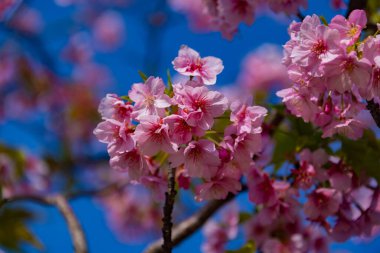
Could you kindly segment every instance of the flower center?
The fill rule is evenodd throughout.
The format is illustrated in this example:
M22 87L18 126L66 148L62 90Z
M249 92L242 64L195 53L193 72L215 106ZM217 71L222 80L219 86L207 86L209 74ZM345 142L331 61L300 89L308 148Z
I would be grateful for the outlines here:
M350 37L354 37L358 32L359 31L358 26L354 25L353 24L349 30L348 29L347 36Z
M353 61L352 59L348 59L344 64L344 69L349 72L351 73L354 69L355 66Z
M318 40L312 47L311 51L317 55L318 55L318 56L327 52L327 46L324 42L323 40Z

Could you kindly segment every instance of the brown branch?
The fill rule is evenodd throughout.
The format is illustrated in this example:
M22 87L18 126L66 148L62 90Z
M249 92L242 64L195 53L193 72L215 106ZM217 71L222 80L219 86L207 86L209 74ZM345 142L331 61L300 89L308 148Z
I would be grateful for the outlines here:
M179 244L190 236L205 224L208 219L213 215L222 207L236 197L238 195L229 194L227 198L223 200L213 200L208 203L196 213L190 217L180 223L174 227L173 232L172 243L174 247ZM145 249L144 253L165 253L161 247L163 240L161 239L152 243ZM243 186L241 192L247 191L247 186Z
M207 204L197 213L175 226L172 232L172 246L176 246L186 239L203 226L209 218L213 215L221 208L237 196L233 194L229 194L226 199L222 200L215 200L211 201ZM284 119L284 115L278 112L272 120L268 124L268 130L271 137L274 133L274 130L282 123ZM145 253L166 253L161 247L164 240L160 239L148 245L144 252ZM243 184L241 192L247 191L247 186Z
M14 203L27 201L35 203L40 205L47 206L55 206L66 220L73 243L74 248L76 253L88 253L87 244L83 230L80 224L73 211L69 205L68 200L73 200L78 198L91 196L95 196L99 197L108 195L118 189L123 188L127 183L123 181L119 181L111 184L100 189L81 191L76 192L67 194L62 194L49 196L33 195L22 195L16 196L9 198L5 198L0 201L0 210L3 206Z
M0 208L7 204L19 202L24 201L30 201L41 205L48 206L55 206L60 212L66 221L68 226L69 231L71 235L72 240L75 251L75 253L86 253L88 252L87 248L87 244L83 230L79 222L69 204L66 197L63 195L58 194L58 195L47 196L29 195L17 196L10 198L2 199L0 203Z
M55 197L51 198L51 201L53 205L55 205L65 219L67 223L70 234L72 239L74 250L75 253L87 253L88 251L87 247L87 243L83 229L73 211L69 204L67 198L62 195L56 195Z
M82 190L75 192L64 194L60 194L66 197L65 198L69 200L73 200L84 197L99 197L106 196L113 193L116 190L123 188L127 185L128 181L119 181L110 184L100 189ZM46 196L34 194L25 194L23 195L17 195L9 198L5 198L0 200L0 210L4 206L8 204L27 201L46 206L52 206L50 199L53 196Z
M172 251L173 246L172 237L172 225L173 227L172 218L172 214L174 206L175 198L177 192L175 188L175 173L176 169L171 167L169 167L168 176L168 188L166 193L165 194L165 203L163 209L163 213L164 215L162 220L163 222L162 232L163 238L162 248L162 252L169 253L173 252Z

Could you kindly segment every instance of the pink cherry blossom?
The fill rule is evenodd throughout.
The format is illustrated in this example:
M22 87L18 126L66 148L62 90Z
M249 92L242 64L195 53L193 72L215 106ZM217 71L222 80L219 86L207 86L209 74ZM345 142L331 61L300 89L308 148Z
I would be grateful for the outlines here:
M244 132L240 134L238 134L236 126L229 126L225 131L225 137L223 143L220 145L224 148L228 149L233 155L232 161L242 172L246 172L249 168L253 161L253 156L259 153L262 149L262 138L260 133L248 133Z
M366 98L373 99L371 98L376 97L380 98L380 55L374 58L375 66L373 67L370 84L369 91L370 89L370 95Z
M324 132L322 136L323 138L330 137L337 133L348 137L354 140L361 138L362 137L365 126L358 120L354 119L350 118L352 119L343 119L336 121L334 121L329 125L324 128Z
M167 189L167 183L166 178L163 178L163 176L158 174L157 171L156 171L151 174L145 176L141 178L141 183L151 191L153 196L158 200L163 201L165 197L165 193Z
M359 60L355 52L351 52L350 54L346 55L338 55L334 57L325 58L322 62L324 70L325 75L327 78L327 87L331 90L335 90L341 93L346 91L350 91L355 84L360 89L366 89L368 85L370 77L371 70L371 66L370 62L365 59Z
M333 8L338 9L342 9L346 7L346 5L344 1L342 0L331 0L331 4Z
M203 232L205 237L205 241L202 246L202 252L207 253L225 253L225 246L229 240L236 238L238 230L239 214L234 206L227 206L228 210L224 210L222 218L220 222L217 222L213 220L207 222L203 229Z
M73 63L82 64L86 62L91 61L92 58L94 53L91 43L91 40L90 35L84 32L79 32L74 34L69 38L69 40L67 45L63 50L63 58Z
M178 53L178 57L175 58L172 63L174 65L174 69L183 75L187 76L200 77L203 83L208 85L216 83L216 76L221 73L224 67L221 60L218 58L210 56L202 58L200 57L199 53L192 49L186 46L182 46Z
M258 204L273 205L277 200L277 198L274 187L273 188L273 183L269 177L268 174L262 172L257 169L253 168L250 173L249 176L248 181L249 195L249 199L256 204Z
M184 150L184 165L190 177L197 177L210 178L215 175L216 172L220 163L218 153L215 147L215 144L208 140L200 139L202 140L190 142Z
M215 30L215 26L212 22L213 18L208 12L207 7L204 0L194 0L190 1L178 0L169 0L168 3L173 10L186 14L187 18L189 19L190 27L194 30L198 31L202 31Z
M224 22L223 26L231 27L233 29L238 26L239 22L243 22L248 25L252 25L254 19L255 7L255 0L220 0L218 7L219 15L223 17L225 24Z
M131 100L135 102L134 108L134 112L132 114L133 117L138 119L145 115L157 115L161 117L165 117L165 109L171 105L171 99L164 93L165 89L165 86L161 78L150 77L143 83L137 83L133 85L129 93Z
M118 12L114 11L105 11L95 20L94 27L93 35L96 41L100 43L100 47L106 49L113 49L119 46L122 42L125 36L125 27L123 18Z
M260 106L250 106L237 100L232 102L230 107L231 113L230 120L237 125L238 133L242 133L244 132L248 133L255 132L261 132L261 126L263 122L264 118L267 114L268 110Z
M238 174L232 171L227 168L220 168L217 172L215 176L201 184L196 187L196 195L195 199L198 201L217 199L225 199L228 195L229 192L235 194L241 190L241 184L239 180L240 178Z
M344 17L340 15L335 16L331 21L331 22L328 27L338 30L341 35L341 42L347 46L350 46L354 44L360 36L362 29L366 26L367 22L367 19L366 14L364 10L353 10L350 15L347 21L345 17Z
M338 219L335 225L331 231L329 232L331 233L330 235L335 241L339 242L343 242L347 240L353 235L355 234L356 230L353 223L342 218L340 219Z
M115 232L118 238L119 239L125 242L134 243L145 240L147 236L153 236L159 234L160 220L161 213L156 207L157 202L153 195L148 191L142 187L137 185L129 185L122 190L115 191L100 197L100 202L105 209L105 212L107 216L107 221Z
M9 83L15 77L16 71L16 64L15 60L11 57L7 55L2 55L1 58L2 58L0 61L0 89L5 85Z
M44 26L42 18L39 11L36 10L28 7L24 7L17 11L17 12L10 22L10 26L24 33L33 34L35 34L41 32Z
M255 51L247 55L243 61L242 68L239 74L238 78L238 82L241 86L255 91L260 90L267 91L274 86L288 86L290 81L287 73L286 68L281 62L282 55L281 52L277 46L270 44L265 44Z
M310 93L305 89L300 89L298 90L294 88L288 88L277 92L276 95L283 98L283 101L291 112L298 117L302 117L306 122L313 121L315 117L318 110L317 106L313 102L310 98Z
M126 103L120 98L115 94L107 94L105 98L102 99L100 104L98 110L101 115L103 119L113 119L121 122L126 121L130 121L133 108L130 104Z
M127 172L130 180L140 180L142 176L143 176L147 173L149 169L149 165L147 161L147 158L142 155L137 149L133 149L133 150L111 156L110 163L111 168L115 169L115 170L123 172Z
M177 145L173 143L170 139L169 134L169 126L159 117L155 115L145 115L140 117L140 124L136 128L134 134L134 138L139 146L142 153L149 156L154 155L159 151L163 151L169 153L174 153L177 149Z
M0 18L3 18L4 15L7 11L8 10L15 4L19 1L15 0L5 0L0 3Z
M295 63L297 63L301 66L308 68L315 74L321 75L318 63L324 58L329 55L333 54L340 54L341 50L342 50L339 45L339 32L336 30L320 24L319 17L315 15L311 16L307 16L302 23L300 28L299 35L300 44L296 45L291 53L291 57Z
M195 127L191 126L186 122L185 118L179 115L169 115L162 120L169 125L169 133L171 140L177 144L185 144L191 141L193 134L197 136L201 136L204 135L204 130L200 129L200 128L195 126Z
M312 186L314 182L313 182L316 172L313 166L312 165L305 161L301 161L300 163L300 167L291 171L295 178L295 185L303 189L307 189L311 187Z
M319 218L325 218L331 215L333 215L338 211L339 207L342 202L342 194L338 191L334 189L323 188L319 188L312 193L308 196L308 200L304 207L304 211L307 217L312 220L315 220Z
M219 92L215 91L209 91L207 87L197 87L185 86L180 92L176 94L175 99L177 103L180 110L180 114L185 118L187 123L191 126L200 128L204 130L207 130L211 128L214 122L214 118L222 115L228 106L228 102L226 98Z
M283 12L288 15L292 15L297 14L300 8L307 8L307 4L308 5L306 0L289 0L285 1L281 0L269 0L268 2L269 6L273 11L277 13L279 12Z
M108 119L98 124L98 125L93 132L100 142L108 144L107 148L110 155L115 155L113 154L121 153L132 150L135 146L135 143L132 137L133 130L128 122L120 122L112 119Z

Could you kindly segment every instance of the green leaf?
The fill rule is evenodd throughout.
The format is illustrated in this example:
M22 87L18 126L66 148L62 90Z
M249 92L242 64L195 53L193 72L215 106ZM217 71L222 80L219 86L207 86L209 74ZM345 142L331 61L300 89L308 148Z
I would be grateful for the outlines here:
M239 224L243 224L244 223L250 219L251 219L252 215L251 213L245 212L240 212L239 215Z
M173 93L173 85L171 76L170 71L171 70L167 69L167 77L168 85L168 89L165 90L165 92L167 95L171 97Z
M231 112L232 111L228 110L224 112L224 114L216 118L215 117L215 122L212 128L215 132L218 132L223 133L226 127L231 124L230 117Z
M256 246L254 242L250 240L250 241L247 242L244 246L239 249L235 250L227 250L226 253L255 253L256 251Z
M380 1L376 0L368 0L367 5L367 11L369 22L375 24L380 22Z
M297 146L297 140L298 136L293 136L292 133L285 132L280 130L278 128L274 134L273 138L275 141L275 147L273 152L272 161L273 165L274 163L275 170L279 169L284 162L288 160L292 160L294 156Z
M0 222L1 226L0 233L0 246L3 248L18 252L22 252L22 245L25 243L29 244L40 250L44 248L42 244L28 228L26 224L34 219L35 217L32 213L23 209L17 208L3 208L0 212Z
M298 118L293 116L287 115L289 125L280 127L277 128L275 132L273 137L275 141L275 146L272 159L272 163L274 164L276 170L280 168L282 164L286 161L293 161L294 159L295 153L300 151L306 148L313 150L320 148L329 149L328 145L331 139L323 139L321 131L318 130L313 127L312 124L304 122L301 118Z
M340 137L342 143L342 147L339 153L341 154L345 162L352 166L352 167L359 175L363 173L368 176L376 178L379 182L380 178L380 144L376 137L372 131L367 130L364 133L362 138L358 140L352 140L344 137Z
M146 74L139 70L138 73L144 82L149 78L147 77Z
M129 96L125 95L124 96L120 96L121 99L128 101L132 101Z
M16 174L19 178L20 177L23 175L25 164L25 156L23 152L19 150L12 148L0 143L0 154L2 153L7 155L13 162L15 166L17 174L16 172Z
M328 23L325 17L323 16L319 16L320 19L325 26L328 26Z

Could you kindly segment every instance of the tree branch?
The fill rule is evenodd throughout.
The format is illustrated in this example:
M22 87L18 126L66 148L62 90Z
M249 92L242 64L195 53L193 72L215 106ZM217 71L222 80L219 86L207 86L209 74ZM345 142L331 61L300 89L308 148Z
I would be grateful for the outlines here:
M5 198L0 201L0 209L4 206L8 204L27 201L35 203L40 205L47 206L55 206L60 212L66 220L73 243L74 248L76 253L88 253L87 244L84 232L73 211L69 205L68 200L71 200L83 197L94 196L99 196L97 197L105 196L110 194L116 190L122 188L126 185L126 181L119 181L104 187L100 189L81 191L76 192L72 193L55 195L50 196L32 195L22 195L16 196L9 198Z
M63 195L56 195L55 197L51 198L52 204L54 204L60 212L65 219L67 223L70 234L72 239L74 250L75 253L87 253L88 251L87 247L87 243L83 229L74 213L67 200Z
M229 194L226 199L222 200L213 200L200 209L200 211L183 221L173 228L173 232L172 243L174 247L179 244L190 236L205 224L208 219L213 215L222 207L236 197L238 195ZM145 249L144 253L165 253L161 247L163 240L161 239L152 243ZM243 186L240 193L246 191L248 187Z
M175 174L176 168L171 168L173 167L169 166L168 179L168 188L166 193L165 194L165 203L163 209L163 213L164 215L162 221L163 221L162 234L163 236L162 251L166 253L171 253L172 251L173 246L172 239L172 225L173 227L172 218L172 214L174 206L175 198L177 192L175 188Z
M60 212L66 221L68 226L69 231L72 239L74 250L75 248L75 253L86 253L88 252L87 248L87 244L83 230L79 222L69 204L66 197L61 194L57 194L59 195L47 196L29 195L17 196L10 198L2 199L0 202L0 208L7 204L24 201L29 201L46 206L55 206Z

